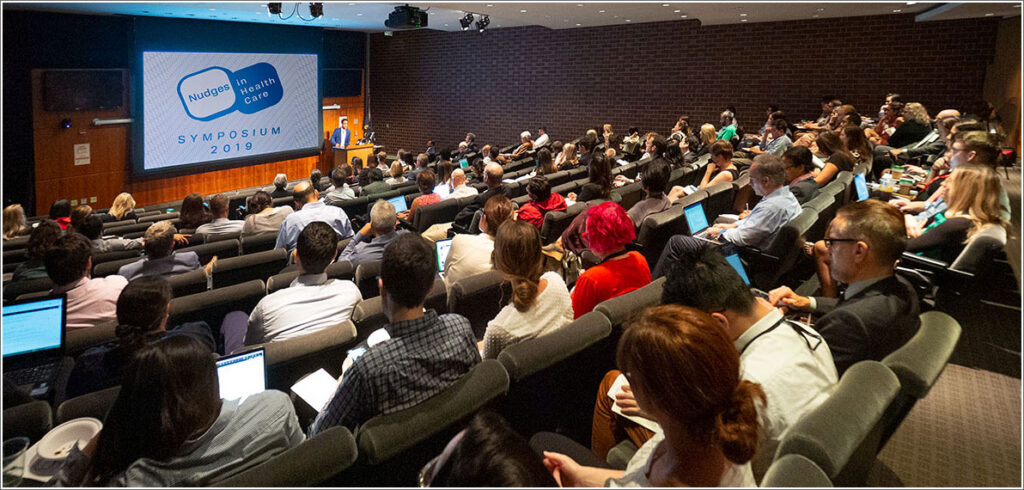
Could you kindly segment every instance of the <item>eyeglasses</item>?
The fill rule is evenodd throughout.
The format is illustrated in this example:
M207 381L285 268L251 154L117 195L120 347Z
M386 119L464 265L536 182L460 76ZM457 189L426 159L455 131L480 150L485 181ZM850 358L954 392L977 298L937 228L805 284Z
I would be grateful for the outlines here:
M951 147L950 146L949 151L952 154L954 154L958 152L969 151L965 148L961 148Z
M853 238L824 238L823 240L826 246L827 247L831 248L835 242L857 242L861 240Z

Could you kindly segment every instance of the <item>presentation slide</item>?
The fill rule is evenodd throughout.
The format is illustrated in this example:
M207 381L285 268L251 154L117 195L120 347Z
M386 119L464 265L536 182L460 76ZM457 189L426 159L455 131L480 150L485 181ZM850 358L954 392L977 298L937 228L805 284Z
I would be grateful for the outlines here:
M216 53L144 51L142 76L143 118L142 172L154 171L239 160L258 161L265 155L319 151L322 140L321 104L318 88L318 59L313 54Z

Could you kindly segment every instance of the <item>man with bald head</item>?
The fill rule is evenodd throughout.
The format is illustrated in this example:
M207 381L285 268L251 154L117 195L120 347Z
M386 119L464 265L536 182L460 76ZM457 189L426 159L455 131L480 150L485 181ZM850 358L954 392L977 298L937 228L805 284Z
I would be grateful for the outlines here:
M468 185L465 173L461 168L457 168L452 173L451 179L452 181L453 189L446 199L458 199L473 196L479 194L479 191L475 188Z
M345 212L339 207L327 205L319 200L319 192L313 187L309 181L302 181L294 187L292 194L294 198L297 211L286 217L281 226L275 247L292 251L295 247L299 235L309 223L318 221L327 223L337 234L339 240L351 237L353 233L350 221Z
M452 228L461 233L476 233L471 228L473 217L478 210L482 209L487 200L494 196L501 194L511 198L508 188L502 183L503 177L503 169L500 164L491 162L484 169L484 181L487 186L487 190L478 194L476 198L461 210L456 216Z

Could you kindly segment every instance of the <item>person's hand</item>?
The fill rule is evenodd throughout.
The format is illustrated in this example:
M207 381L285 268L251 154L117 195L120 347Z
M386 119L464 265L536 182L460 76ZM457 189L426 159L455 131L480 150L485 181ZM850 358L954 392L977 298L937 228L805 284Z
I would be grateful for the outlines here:
M707 236L712 239L717 239L720 235L723 229L717 225L708 228L706 231Z
M939 158L932 164L931 169L932 175L939 175L944 172L949 170L950 166L948 160L944 156Z
M371 223L366 223L358 232L364 236L368 236L370 233L371 227Z
M746 151L757 154L764 154L765 152L759 148L757 147L751 147Z
M920 221L916 219L913 215L905 215L905 221L907 232L908 238L917 238L923 234L923 227Z
M905 173L921 175L926 174L926 170L921 167L914 165L908 165L904 166Z
M569 192L567 196L569 200L576 201L578 196L575 192Z
M186 235L182 234L173 234L173 240L176 245L187 245L189 242L189 237L191 237L191 234Z
M751 211L751 210L748 209L743 211L738 215L738 220L741 220L746 218L750 215Z
M584 486L580 478L583 467L576 462L570 457L560 453L544 451L544 457L543 462L545 466L551 473L553 477L560 487Z
M781 308L785 312L790 309L799 310L809 310L810 302L809 298L798 295L788 287L783 286L778 288L774 289L769 292L769 302L773 305Z
M218 259L218 257L217 256L213 256L211 260L204 266L204 270L207 276L213 275L212 274L212 268Z
M915 214L924 211L925 206L925 202L921 201L907 201L904 205L900 206L900 210L906 214Z
M890 150L890 153L894 158L901 154L905 150L899 149L892 149L894 150Z
M652 419L638 405L630 386L625 384L621 386L623 391L617 394L615 404L618 405L624 415Z

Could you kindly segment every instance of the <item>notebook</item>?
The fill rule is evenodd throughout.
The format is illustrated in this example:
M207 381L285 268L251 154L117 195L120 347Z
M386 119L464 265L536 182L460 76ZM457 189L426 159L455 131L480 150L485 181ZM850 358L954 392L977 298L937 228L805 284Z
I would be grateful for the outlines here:
M57 297L17 301L2 307L2 324L0 330L2 355L4 363L4 376L28 391L34 396L44 396L50 391L59 372L59 368L65 351L66 295Z
M857 194L857 201L861 201L865 200L869 198L869 192L866 184L865 175L863 174L856 174L853 179Z
M406 201L405 196L397 196L386 200L395 206L396 213L407 211L407 205Z
M238 354L224 357L216 361L219 384L220 397L227 400L244 399L249 396L266 390L266 374L265 351L262 347L255 350L248 351Z

